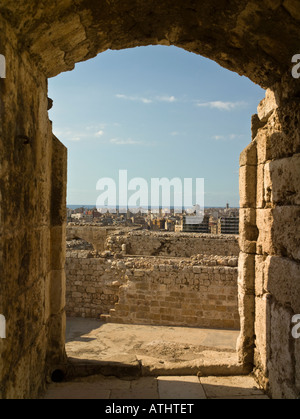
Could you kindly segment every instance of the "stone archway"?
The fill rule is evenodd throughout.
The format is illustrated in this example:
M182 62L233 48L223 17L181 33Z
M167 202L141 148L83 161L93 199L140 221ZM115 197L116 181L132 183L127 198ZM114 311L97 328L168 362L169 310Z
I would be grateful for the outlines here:
M297 0L265 1L220 1L168 0L151 2L144 0L125 1L113 0L46 1L42 5L20 1L17 10L13 1L8 0L0 8L1 17L0 52L6 59L6 79L0 79L0 155L2 160L0 185L1 199L1 263L4 280L0 286L0 311L7 320L7 338L0 343L0 354L3 364L0 369L0 397L34 397L45 387L45 375L64 362L64 271L66 150L53 136L48 118L47 79L63 71L71 70L76 62L86 60L107 49L119 49L151 44L174 45L207 57L269 89L253 120L253 141L241 156L241 248L239 286L240 294L240 312L243 324L240 342L240 362L248 368L253 366L261 383L276 397L296 397L300 390L299 365L299 342L290 335L291 316L300 312L299 301L299 157L300 145L299 122L299 102L300 82L291 76L292 57L299 52L300 9Z
M194 0L169 0L149 2L141 0L136 0L129 2L117 0L102 1L83 0L75 2L63 1L53 1L43 8L21 2L17 12L12 1L1 6L1 15L11 23L20 39L21 48L31 54L46 77L52 77L63 71L72 70L76 62L87 60L107 49L119 49L150 45L174 45L211 59L228 69L246 76L263 87L271 87L289 68L292 56L297 53L298 37L299 11L296 0L268 1L263 3L258 0L226 1L215 0L198 2Z

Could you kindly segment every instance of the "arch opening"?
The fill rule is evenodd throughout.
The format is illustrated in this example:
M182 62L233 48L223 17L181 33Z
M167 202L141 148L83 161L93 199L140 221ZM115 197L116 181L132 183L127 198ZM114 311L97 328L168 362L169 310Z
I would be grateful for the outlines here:
M174 111L169 115L166 110L164 110L164 116L167 115L169 124L168 129L169 137L168 140L172 139L174 145L174 139L177 139L177 147L180 150L180 141L185 143L186 146L193 134L189 133L183 133L182 127L181 128L181 135L178 128L176 132L172 124L173 124L174 113L175 113L175 118L178 125L178 121L180 118L180 112L184 115L182 119L186 118L185 127L191 124L192 119L197 120L197 114L195 113L195 109L201 111L202 109L206 110L207 109L216 117L218 116L223 124L223 126L217 126L218 131L210 132L203 121L203 115L201 119L201 122L195 121L195 126L198 124L199 132L202 123L205 126L206 131L204 135L197 134L197 142L201 141L202 136L209 140L207 142L214 141L214 146L208 147L211 154L216 146L222 150L224 150L228 147L232 150L240 146L240 153L244 147L248 144L250 135L249 119L250 119L251 112L246 107L249 106L240 92L239 100L235 94L235 100L231 97L224 100L225 95L228 94L228 92L235 84L228 73L223 77L230 85L225 89L225 92L219 92L217 94L218 88L220 88L220 85L216 86L217 83L215 83L212 96L211 95L209 100L209 95L204 97L201 96L201 99L195 100L195 96L192 97L190 96L191 92L186 93L180 97L180 94L171 94L172 88L169 86L161 94L156 90L150 90L154 88L148 84L147 85L148 96L143 92L138 96L136 92L144 85L147 83L145 79L137 87L131 84L129 90L125 81L121 87L120 84L115 85L115 81L117 76L116 67L123 69L121 71L119 70L119 75L121 74L124 79L127 77L124 74L126 70L133 73L133 78L138 76L138 72L144 73L146 66L140 66L137 65L139 61L146 60L147 63L150 63L154 66L149 68L147 75L150 75L152 67L156 73L156 81L160 72L158 64L153 60L153 56L150 54L149 59L144 51L144 55L139 47L137 50L139 53L142 53L140 60L137 55L134 57L134 51L132 50L129 51L129 62L134 57L133 61L135 62L126 68L124 68L124 58L119 65L117 57L119 53L125 55L127 51L114 53L112 52L107 54L111 54L110 58L112 61L110 71L115 74L111 74L110 77L105 77L105 75L101 75L99 73L100 66L107 66L105 60L101 62L101 53L99 57L99 61L98 67L96 65L94 69L98 69L97 78L100 82L98 87L100 86L99 90L104 96L102 104L100 100L97 103L102 112L107 116L111 113L114 113L112 121L117 121L123 111L126 115L122 118L123 128L124 129L125 116L127 118L129 114L129 119L134 120L134 124L137 125L137 121L136 107L134 111L125 111L126 108L129 108L130 103L138 103L139 106L145 106L150 114L152 112L151 119L156 125L161 125L159 114L157 110L153 110L153 106L150 106L155 104L157 108L161 101L164 105L175 105L179 106L179 102L185 102L185 108L189 108L188 111L186 109L183 111L183 108L181 107L176 114ZM68 307L67 307L67 312L69 315L77 317L95 317L99 319L100 315L102 320L104 319L107 321L109 316L109 321L113 321L109 313L115 313L116 309L119 312L121 305L123 307L119 315L115 317L125 323L136 323L142 324L144 323L147 324L147 321L150 321L149 324L157 325L161 323L163 327L169 323L166 315L160 315L159 317L157 309L154 309L155 313L151 313L152 320L150 320L149 314L144 315L142 319L141 312L139 319L132 320L134 310L132 308L129 310L126 308L128 306L128 301L126 296L122 296L121 298L119 293L120 287L124 286L124 284L127 281L124 279L124 274L126 273L116 269L115 271L112 271L112 277L110 278L111 286L114 287L114 292L107 290L107 286L102 286L102 289L98 297L98 287L95 287L95 283L92 284L89 282L86 283L85 291L83 288L82 278L76 277L73 278L73 275L70 272L82 272L82 267L78 266L74 269L75 265L72 266L72 263L75 263L75 260L72 259L72 256L69 261L67 257L67 279L69 279L71 288L72 287L73 291L75 282L80 283L80 285L73 295L76 294L75 310L78 311L76 313L70 308L68 312ZM105 131L108 130L107 123L102 123L98 126L94 123L93 132L86 133L82 128L79 128L80 133L71 130L70 126L67 129L65 127L66 142L69 147L77 147L80 142L85 142L86 145L90 141L94 134L94 140L97 140L97 147L99 147L99 150L103 150L103 146L106 152L109 153L107 150L108 146L114 148L113 151L110 151L111 154L108 154L111 157L107 158L107 161L113 161L114 157L119 162L114 164L113 168L118 168L118 163L121 164L123 158L129 166L128 168L130 169L130 162L134 166L134 161L136 158L134 154L134 159L131 160L128 158L129 154L126 154L124 147L131 147L138 156L141 158L138 150L140 147L144 148L145 144L143 143L145 141L139 137L142 137L142 129L138 133L141 136L134 139L130 138L130 141L126 141L126 138L118 138L117 135L114 136L110 133L110 137L107 135ZM121 243L119 250L113 249L113 252L111 253L112 247L107 247L107 237L109 242L113 236L112 231L109 232L107 231L107 226L103 226L103 235L100 238L97 231L97 222L100 221L96 219L96 223L94 219L94 226L92 227L88 225L89 223L84 227L84 225L77 226L78 231L76 232L76 225L70 225L67 230L72 234L81 234L81 237L84 237L85 234L85 239L88 236L88 241L93 242L96 236L96 241L101 241L101 246L98 248L99 252L102 250L106 255L100 255L105 256L110 264L113 261L113 264L124 264L124 256L122 256ZM238 307L237 306L234 320L234 314L229 313L227 319L224 315L224 321L221 320L222 316L216 315L216 311L214 315L220 319L211 320L211 323L204 321L202 324L205 327L214 325L215 328L221 328L223 323L224 329L238 329L237 323L239 323ZM155 162L156 171L152 171L152 177L154 175L157 176L157 171L163 176L163 173L166 173L171 178L175 176L174 167L168 167L169 172L161 171L161 168L163 168L163 159L158 160L152 150L149 152L149 145L146 145L146 152L144 151L147 158L143 164L144 169L146 160ZM242 112L244 121L247 121L247 124L244 123L242 130L243 134L236 134L227 130L232 127L234 118L227 116L234 112L244 107L245 109L244 113ZM218 307L215 306L216 310L226 309L226 303L219 302L223 298L226 300L227 297L223 295L215 295L213 300L209 301L208 294L207 295L207 306L211 305L212 308L213 304L219 304ZM164 82L160 82L159 86L161 88L161 84L165 83L167 79L166 75L168 70L168 73L170 78L171 67L174 67L177 59L177 63L180 62L179 56L177 58L173 48L171 52L169 59L174 59L170 67L161 75ZM234 254L231 253L232 250L227 251L230 253L226 253L226 257L231 255L236 260L229 262L237 268L233 268L236 284L237 285L238 244L236 240ZM97 311L96 304L94 302L95 298L99 301L101 297L100 295L103 291L108 295L111 294L108 306L102 303L103 307L100 304ZM87 308L80 307L79 299L80 301L84 301L83 295L88 295L86 293L87 288L91 289L92 301L89 307L89 304L86 304ZM160 49L159 47L155 47L159 49L158 56L160 56L161 64L167 67L168 55L165 47ZM262 90L258 89L257 87L252 88L255 90L255 94L257 97L253 100L251 96L252 103L252 114L256 108L256 105L261 97L258 96L262 94ZM190 308L190 311L193 311L193 313L190 313L191 324L187 320L182 324L190 327L199 323L195 322L195 317L197 316L196 309L193 310ZM57 127L56 122L55 122L55 113L53 115L54 132L57 131L56 135L64 142L63 129L60 129L63 127ZM235 333L232 336L232 341L227 349L228 351L236 352L236 348L233 349L234 346L236 346L237 334ZM78 174L81 177L84 170L88 170L83 168L82 159L83 151L81 151L79 160L77 160L77 164L80 162L80 165L82 169ZM176 167L177 170L179 166L182 152L177 153L173 153L173 156L176 162L176 157L178 160ZM156 250L150 251L149 256L150 256L155 254L158 258L156 259L156 263L162 263L159 261L159 257L161 255L156 248ZM213 70L210 70L215 72L215 77L221 77L222 75L221 69L216 66ZM220 253L219 258L224 258L222 262L223 266L229 266L228 263L230 258L227 258ZM180 326L180 322L182 319L176 319L176 314L171 322L171 325ZM76 103L81 104L77 107L81 111L83 101L86 100L86 103L88 102L88 99L85 99L80 95L80 101ZM115 253L120 254L122 258L120 262L115 262L113 258ZM110 99L110 102L108 101L107 85L110 84L112 87L110 88L109 93L115 101L115 102ZM138 257L140 251L141 252L141 249L138 250L131 250L131 256ZM189 177L191 164L186 165L184 169L180 170L181 177L184 170L188 170ZM238 292L236 287L235 296L228 296L228 302L230 299L237 300ZM69 300L70 305L74 305L74 302L70 292L66 294L69 295ZM191 266L191 275L193 275L195 271L196 273L198 266ZM194 279L199 282L203 281L204 276L207 276L206 272L199 280L196 274ZM235 164L236 164L235 177L237 179L238 176L238 164L236 159ZM179 251L175 252L178 257L182 256L184 258L188 255L182 250L183 254L180 256ZM116 112L117 105L114 103L123 101L123 104ZM109 169L106 167L106 173L103 168L101 171L102 176L107 176L107 170ZM92 345L88 336L85 336L82 338L83 340L87 339L88 345ZM187 60L188 63L185 64L185 70L188 71L189 64L192 62L190 60ZM94 188L94 195L91 194L90 196L93 196L94 202L96 201L97 193ZM66 109L69 107L65 104L62 106L58 104L58 110L60 110L60 107ZM76 102L76 97L72 95L69 99L72 102ZM142 176L140 174L142 169L142 166L139 168L140 172L138 173L135 166L136 175L138 174L140 178ZM239 201L238 193L236 194L236 207L239 207L238 201ZM93 103L92 107L95 108L95 100L92 94L91 102ZM67 84L67 78L62 77L62 84ZM97 176L94 176L93 187L95 188L95 184L97 183ZM84 105L85 108L85 117L88 117L87 105ZM150 131L149 126L145 126L145 122L143 128L145 131ZM62 96L64 90L60 89L60 100L63 101ZM188 78L181 69L182 79ZM89 89L87 83L83 81L84 85L83 89ZM73 357L76 354L76 349L74 353L74 344L71 353ZM78 204L77 207L81 207L84 203L78 200ZM154 144L156 148L160 146L164 147L163 141L162 144ZM78 81L75 82L75 78L72 81L70 85L75 82L76 85L80 85ZM218 175L216 175L217 180L221 178L221 170ZM192 115L191 115L190 119L187 118L187 113L190 111ZM119 220L119 230L124 224ZM54 100L53 113L55 109L56 103L58 101ZM91 166L91 162L87 156L88 166ZM191 153L187 153L187 155L190 160L192 157ZM83 77L84 71L80 69L81 77ZM195 86L195 79L192 80L191 85ZM145 257L147 257L147 252L143 254L143 249L141 254ZM222 100L216 100L219 97L218 94L222 96ZM65 117L60 116L60 124ZM111 125L119 126L119 123L111 123ZM130 135L129 133L123 134L123 137L127 135L129 139ZM91 77L88 77L90 82L95 82L95 79L90 80ZM92 120L88 119L89 125L92 125ZM127 250L129 248L132 249L132 245L127 245ZM205 143L202 144L202 149L205 150ZM227 203L229 197L223 197ZM149 239L146 236L144 241L149 242ZM109 163L110 168L109 168L110 172L113 165ZM171 308L164 308L165 311L168 310L170 312ZM180 56L183 62L186 57ZM53 100L54 95L50 92L50 95ZM222 158L224 158L225 160L224 151L220 153L223 154ZM195 58L199 59L200 62L201 58L195 55ZM244 81L240 82L240 86L243 86ZM242 126L240 122L238 129L241 129ZM116 137L113 142L110 137ZM198 146L192 143L192 148ZM87 328L89 329L90 327L87 320ZM222 159L218 160L218 163L220 165ZM190 90L193 90L193 93L195 95L195 88ZM94 154L96 155L96 148L94 148ZM166 258L167 252L162 256ZM174 287L176 274L174 274ZM151 136L146 138L151 141ZM229 239L224 239L227 244ZM97 267L92 268L97 272ZM209 67L207 63L202 63L208 67ZM134 66L138 67L138 70L135 70ZM236 181L236 189L239 189ZM211 231L207 229L206 233L209 233ZM209 237L206 237L205 240L210 240ZM138 305L136 307L135 311L138 311ZM94 93L97 90L93 87ZM228 164L227 169L232 165ZM214 207L213 204L209 205L210 207ZM199 259L203 260L204 255ZM211 272L210 275L214 275L214 272ZM124 312L124 305L127 310ZM162 60L162 55L166 56ZM248 86L249 92L252 90ZM80 115L75 120L78 121ZM114 227L118 230L118 225ZM160 249L166 245L161 245ZM203 271L208 268L203 267ZM198 307L198 314L200 309L202 308ZM199 337L199 341L204 338ZM198 64L198 67L200 69L201 65ZM67 256L70 257L70 254L68 252ZM68 115L66 119L70 120ZM178 141L178 136L180 137L180 141ZM196 163L196 160L193 160L194 164ZM87 218L90 219L90 213ZM121 235L124 235L125 233L121 232ZM79 259L77 259L76 262L78 264ZM229 305L227 309L230 312ZM216 337L219 332L216 331ZM198 79L199 82L201 80L201 77ZM176 74L178 78L178 70ZM132 88L133 92L129 92ZM152 134L152 138L156 136ZM166 145L170 147L170 143ZM141 172L143 176L145 172ZM192 252L189 256L193 256ZM220 270L216 274L219 275ZM163 316L165 320L161 320ZM222 338L226 340L226 336ZM154 80L151 80L152 83L154 83ZM102 84L105 84L105 89ZM245 92L247 89L244 86ZM90 258L90 255L85 255ZM91 305L95 308L90 308ZM222 339L219 336L217 339ZM206 112L205 115L210 114ZM82 224L82 217L80 223ZM133 276L135 274L133 269ZM209 73L208 69L205 70ZM235 80L238 85L237 79ZM82 231L79 233L80 228ZM182 91L185 89L182 87ZM241 119L241 113L239 113ZM105 118L102 116L105 122ZM212 122L210 126L213 126ZM195 133L195 127L193 127ZM244 142L244 145L240 144ZM201 148L201 144L198 145ZM78 176L76 178L78 182ZM226 216L226 213L222 214ZM86 228L85 233L83 231ZM118 286L115 285L118 282ZM137 293L141 297L141 294ZM156 318L156 322L153 319ZM148 119L149 124L150 118ZM145 308L147 311L148 307ZM101 85L101 80L103 80ZM197 92L199 96L199 91ZM121 157L117 155L120 154ZM224 171L223 171L223 176L224 176ZM72 185L74 187L75 183ZM216 196L218 192L215 193ZM95 242L94 242L94 247L95 247ZM232 290L227 292L232 292ZM185 319L187 319L187 314ZM159 356L159 351L157 356ZM76 93L77 96L79 93ZM212 118L212 115L209 116ZM153 144L150 145L153 147ZM221 201L218 202L221 204ZM94 228L94 231L91 230ZM107 272L107 269L104 270ZM97 282L97 279L94 280ZM141 302L138 304L141 305ZM201 328L201 325L198 325ZM184 304L184 300L182 302Z
M297 172L299 165L299 79L291 77L291 59L299 54L299 11L295 1L274 2L253 0L240 2L206 1L197 6L193 0L152 2L114 0L110 1L46 2L44 8L22 1L18 3L18 11L12 1L0 5L0 45L6 61L6 79L0 79L1 120L0 129L1 167L0 198L1 202L0 253L4 273L1 288L0 311L8 321L7 337L1 341L1 356L5 361L1 369L1 397L33 397L40 392L45 371L64 362L64 211L66 151L52 133L47 113L48 106L46 79L74 68L75 63L87 60L108 49L119 49L151 44L174 45L207 57L269 89L252 122L253 141L241 154L241 206L240 265L239 281L242 319L246 319L250 312L253 321L244 325L244 338L239 343L241 365L254 364L258 380L276 398L299 398L299 343L291 334L291 316L299 313L299 275L299 242L297 234L299 215L299 184ZM24 324L24 318L28 323L27 333L18 333ZM35 349L29 359L24 347ZM12 379L11 368L18 372Z

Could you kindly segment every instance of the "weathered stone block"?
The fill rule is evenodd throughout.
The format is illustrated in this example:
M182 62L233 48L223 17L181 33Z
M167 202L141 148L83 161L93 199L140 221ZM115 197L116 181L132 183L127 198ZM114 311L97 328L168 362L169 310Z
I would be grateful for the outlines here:
M276 132L273 128L272 130L269 125L268 125L263 128L259 130L256 137L257 149L257 164L264 164L268 161L272 159L273 155L276 151L274 150L274 146L272 142L274 138L279 142L280 140L283 141L283 135L281 131Z
M265 268L266 264L265 263L266 256L260 255L256 255L255 258L255 295L259 297L261 297L264 293L265 289L264 288L265 272Z
M295 313L300 313L300 264L286 258L275 256L269 256L264 263L264 287L266 291L273 295L278 302L283 305L288 304Z
M256 138L257 146L257 150L258 164L262 164L268 161L289 157L294 154L299 152L300 142L299 122L300 116L300 112L299 101L296 99L280 107L272 114L264 128L258 130Z
M256 166L252 166L246 165L248 166L242 166L239 171L240 175L239 185L240 195L240 208L256 208L256 195L257 173Z
M51 228L51 269L56 270L64 269L66 256L66 245L65 224L64 222L64 226L56 226Z
M277 303L272 303L271 308L271 323L270 327L271 331L271 354L268 363L268 369L270 385L273 398L295 398L296 395L294 391L294 371L295 365L293 357L294 355L290 349L291 333L291 312Z
M240 289L238 293L239 309L239 313L241 324L241 332L238 339L237 346L238 355L240 362L247 364L253 362L254 350L254 332L255 310L255 300L254 295L246 294Z
M51 274L50 298L50 300L51 305L50 306L51 314L57 314L61 312L61 310L63 310L65 306L66 286L66 279L65 272L64 270L60 270L58 271L52 271Z
M255 279L255 255L247 254L241 252L239 257L238 278L238 284L240 292L247 294L254 295Z
M255 365L262 371L264 375L267 375L268 361L270 359L271 347L271 342L270 338L271 334L271 314L270 301L271 303L270 295L265 294L260 297L256 297L255 302Z
M252 140L254 141L256 137L258 130L262 128L265 124L265 122L260 121L260 120L257 114L254 114L251 119L251 124ZM257 158L257 153L256 155L256 160Z
M263 164L259 164L257 167L257 178L256 197L256 208L264 208L265 206L265 194L264 179L264 175L265 165Z
M65 146L54 136L52 138L52 151L51 172L52 176L51 181L51 226L60 226L64 225L66 218L66 194L67 172L67 150Z
M261 255L265 253L270 254L274 253L274 250L272 240L272 232L274 221L272 211L271 209L258 209L256 212L256 222L259 234L257 241L257 253Z
M298 221L300 217L300 208L297 206L280 206L273 209L257 209L257 226L259 231L259 235L257 243L257 253L260 254L279 255L292 258L300 261L300 225Z
M267 89L265 98L261 101L259 105L257 110L260 121L264 122L268 121L268 120L271 115L278 107L278 99L276 96L275 92L270 89Z
M264 179L265 186L264 187L264 197L265 201L275 204L294 205L300 205L300 155L296 153L293 157L272 161L266 164L265 168Z
M300 216L300 206L282 206L274 208L273 213L274 220L273 227L273 232L272 236L273 246L277 254L285 257L289 257L295 260L300 261L300 222L299 224Z
M247 253L256 254L256 242L258 235L258 230L256 224L256 210L252 208L241 208L239 212L240 230L239 238L239 242L240 248L242 252Z
M284 0L283 5L286 9L293 17L295 19L300 20L300 14L297 1L295 0Z
M257 146L255 141L253 141L241 152L240 157L239 163L240 167L248 165L252 166L252 165L256 166L257 164Z

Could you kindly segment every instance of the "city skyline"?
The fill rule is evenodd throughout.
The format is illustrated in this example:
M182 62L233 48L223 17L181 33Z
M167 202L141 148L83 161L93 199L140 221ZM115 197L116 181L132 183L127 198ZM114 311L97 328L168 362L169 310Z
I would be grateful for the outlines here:
M175 47L156 47L135 48L121 51L106 51L88 62L77 64L75 70L49 80L49 95L54 101L53 109L49 112L55 134L68 148L69 160L67 205L95 205L99 194L95 187L100 178L109 177L116 180L120 170L128 170L129 177L145 178L149 183L151 178L205 178L205 206L224 207L228 201L232 207L239 207L239 190L238 186L239 154L251 141L251 117L266 92L245 78L222 68L214 62Z

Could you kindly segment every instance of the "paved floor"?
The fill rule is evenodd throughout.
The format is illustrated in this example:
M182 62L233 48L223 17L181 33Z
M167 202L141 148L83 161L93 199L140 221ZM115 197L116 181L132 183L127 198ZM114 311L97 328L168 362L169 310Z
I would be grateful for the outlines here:
M172 366L195 360L218 362L235 360L236 354L236 343L239 333L235 331L177 327L107 324L97 320L81 319L76 318L67 320L66 347L67 355L78 360L103 361L121 359L128 357L136 358L140 363L144 362L157 363L161 365L168 363ZM209 399L267 399L251 376L199 377L197 375L179 376L158 373L136 379L122 379L98 375L75 379L69 382L57 383L50 384L44 399L83 399L126 400L149 399L153 400L162 399L174 400Z
M67 322L66 345L67 356L78 359L103 360L115 359L120 356L129 355L151 357L160 361L175 362L189 361L198 359L213 351L215 352L217 357L235 354L236 350L236 344L239 333L238 331L205 329L196 328L140 325L131 325L104 323L98 320L75 318L69 318Z
M51 384L44 398L47 399L91 399L114 400L171 400L175 401L182 400L227 399L269 399L258 387L254 379L250 376L220 377L203 377L199 378L196 376L174 377L145 377L134 380L123 380L111 377L95 376L82 379L78 379L68 383Z

